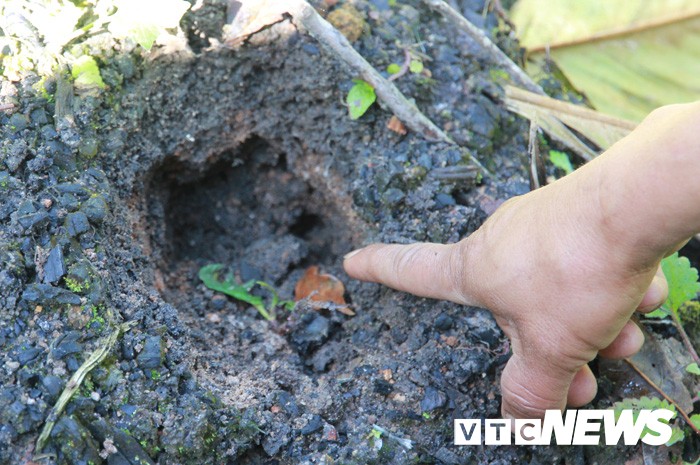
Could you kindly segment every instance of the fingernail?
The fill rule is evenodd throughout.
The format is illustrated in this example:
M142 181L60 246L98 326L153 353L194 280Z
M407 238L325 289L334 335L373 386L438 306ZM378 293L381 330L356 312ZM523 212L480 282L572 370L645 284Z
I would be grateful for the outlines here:
M357 249L350 252L345 255L344 256L344 260L346 260L350 258L358 253L363 249L361 248L359 249Z
M663 304L664 284L661 277L655 276L652 280L648 289L645 295L644 300L650 302L649 304L645 305L643 309L648 311L654 310L658 308Z
M665 290L665 279L658 276L655 276L652 281L652 285L650 286L654 288L654 297L658 303L655 307L655 309L660 307L664 303L663 299L663 295Z

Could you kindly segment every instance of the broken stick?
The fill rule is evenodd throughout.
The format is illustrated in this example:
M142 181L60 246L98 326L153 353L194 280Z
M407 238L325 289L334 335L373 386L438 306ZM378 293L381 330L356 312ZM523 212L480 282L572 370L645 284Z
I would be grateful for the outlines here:
M288 13L292 16L294 24L299 28L305 30L319 41L332 49L342 61L356 72L374 88L376 94L403 123L417 133L430 140L443 142L453 145L458 145L443 131L438 127L404 96L394 84L385 78L354 49L347 39L329 23L318 14L306 1L298 0L293 2L286 8ZM494 176L481 163L464 149L466 154L470 156L472 163L479 167L485 175Z

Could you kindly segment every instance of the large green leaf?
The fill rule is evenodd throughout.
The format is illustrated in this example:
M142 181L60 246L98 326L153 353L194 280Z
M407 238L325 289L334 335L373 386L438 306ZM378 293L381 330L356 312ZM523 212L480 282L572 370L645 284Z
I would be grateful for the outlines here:
M602 112L638 121L655 108L667 104L700 100L700 0L627 0L621 3L597 0L519 0L512 10L512 16L522 41L532 53L549 54L573 84L587 95L595 107Z

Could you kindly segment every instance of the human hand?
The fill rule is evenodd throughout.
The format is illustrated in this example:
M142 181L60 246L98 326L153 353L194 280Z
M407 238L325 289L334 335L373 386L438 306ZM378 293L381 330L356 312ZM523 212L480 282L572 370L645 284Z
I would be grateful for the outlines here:
M530 418L542 417L546 409L563 409L566 405L580 406L591 401L597 392L596 380L587 364L597 355L615 358L627 357L639 351L644 339L640 329L629 319L635 311L648 312L661 305L669 292L658 262L678 247L679 238L697 226L679 219L669 223L669 235L665 238L659 219L674 218L683 213L651 209L647 217L648 196L664 205L667 187L657 180L672 174L644 162L673 144L673 124L667 124L658 137L650 137L649 130L671 117L685 122L679 108L688 112L690 105L655 113L630 136L609 151L617 154L603 156L553 184L506 202L472 235L456 244L371 245L347 255L343 266L351 277L380 283L421 296L447 300L461 304L489 308L510 340L513 353L501 376L503 417ZM633 177L636 164L649 169L654 177L647 192L629 191L636 179L627 184L614 176L627 171ZM621 207L616 211L606 202L607 195L613 195ZM627 233L628 224L643 227L643 234ZM697 122L699 113L696 104L690 111ZM656 181L661 185L657 196L653 189ZM627 190L616 195L614 185ZM659 227L656 236L648 233Z

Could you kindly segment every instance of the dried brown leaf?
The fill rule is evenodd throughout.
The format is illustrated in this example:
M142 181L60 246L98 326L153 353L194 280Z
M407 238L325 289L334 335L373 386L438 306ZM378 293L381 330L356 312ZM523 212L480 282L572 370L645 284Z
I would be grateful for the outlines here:
M407 130L405 126L399 119L399 118L394 115L392 115L387 124L387 128L392 131L401 135L407 135Z
M344 298L345 289L343 283L336 277L332 275L324 273L319 273L319 266L312 266L307 269L305 273L295 286L295 300L298 301L307 298L312 301L323 302L330 302L341 305L347 304ZM353 311L347 307L341 307L337 309L342 313L351 316L356 315Z

